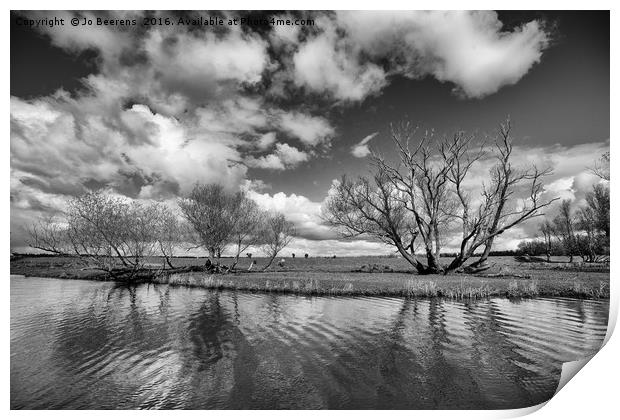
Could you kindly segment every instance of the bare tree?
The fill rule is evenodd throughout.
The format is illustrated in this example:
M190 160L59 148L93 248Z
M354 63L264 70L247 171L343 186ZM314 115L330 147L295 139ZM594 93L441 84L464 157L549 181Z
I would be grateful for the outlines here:
M554 229L553 224L546 219L540 226L541 233L543 234L545 247L545 253L547 262L551 262L551 255L553 247L553 243Z
M583 260L587 262L593 262L598 261L600 255L608 253L610 229L610 221L609 214L610 210L609 189L601 184L596 184L592 190L586 194L586 204L576 211L575 226L580 233L575 235L577 252L581 255Z
M443 150L447 153L449 140L440 141L439 149L435 148L433 132L426 132L413 148L409 146L415 130L408 122L392 127L392 138L397 147L400 160L399 165L393 166L381 156L373 153L371 161L375 171L371 181L363 176L353 181L344 176L326 203L323 216L328 223L339 228L345 237L368 235L387 244L395 246L401 255L420 273L436 273L442 271L439 261L443 232L454 218L454 204L449 186L450 171L454 162L450 159L437 159L437 154ZM426 264L416 256L417 241L422 242L426 258ZM464 138L458 137L459 142Z
M562 244L565 254L569 257L569 261L572 262L576 251L575 224L575 220L572 213L572 206L570 200L563 200L560 205L559 214L554 218L553 223L554 227L553 231L558 239Z
M265 215L259 208L257 204L242 193L239 200L238 205L235 210L233 229L231 233L235 248L235 256L234 261L229 270L234 269L238 263L240 254L251 246L256 245L260 242L261 231L263 219ZM251 258L251 253L249 253L247 258Z
M248 198L244 191L231 192L224 189L221 185L215 184L196 185L188 197L179 201L179 206L185 218L192 229L186 233L190 242L194 242L197 246L205 248L209 253L210 257L216 260L216 270L220 270L220 259L223 252L228 246L233 245L235 254L234 261L227 271L233 270L238 263L240 254L251 246L258 244L262 230L264 215L255 202Z
M590 169L591 172L599 177L604 180L610 181L610 152L605 152L596 163L594 167Z
M67 232L71 245L77 254L84 257L88 256L99 268L109 271L115 267L117 262L127 269L136 268L135 259L131 259L130 247L126 244L129 234L126 230L130 222L129 218L130 206L127 201L119 197L113 197L101 191L88 193L70 200L68 204L68 210L67 219L69 228Z
M345 237L367 235L396 247L401 255L422 274L448 272L458 269L482 246L486 248L476 265L483 266L492 247L494 238L526 220L540 215L540 210L555 200L541 201L542 178L550 174L549 170L516 171L511 166L512 141L509 136L510 126L509 122L500 126L500 133L495 145L499 163L493 168L491 188L482 188L481 199L475 206L470 193L464 188L465 180L474 164L484 156L484 145L474 143L474 138L462 132L436 141L432 132L427 132L414 142L415 129L407 122L391 128L391 135L399 154L399 165L392 165L374 153L370 161L375 169L372 179L361 177L353 181L344 176L325 205L323 216L327 223L338 228ZM445 267L439 263L440 252L448 230L456 220L461 221L462 235L458 255ZM528 185L528 197L522 201L519 211L506 206L517 187L524 183ZM418 241L422 244L426 259L425 263L415 254Z
M32 248L55 254L71 254L72 251L67 233L68 227L66 223L53 216L47 216L31 225L27 230L29 238L28 246Z
M270 214L265 223L262 236L262 244L261 249L269 259L267 263L262 270L263 271L270 267L279 252L289 244L295 234L295 230L293 225L291 222L287 221L284 215L280 213Z
M511 228L525 221L534 217L542 216L541 209L545 208L559 198L555 198L547 201L541 201L541 195L544 189L542 181L546 176L551 175L551 168L540 170L535 166L528 170L520 170L513 167L511 161L511 157L513 149L513 140L511 136L511 123L509 119L500 125L498 134L495 140L495 145L497 164L491 171L491 188L484 190L483 194L488 207L493 209L489 225L486 228L484 247L482 254L474 266L480 267L485 265L496 237ZM508 204L519 185L527 185L527 197L522 200L520 209L510 209Z
M583 261L588 262L594 262L598 259L597 255L600 248L600 236L598 235L597 222L594 210L590 207L586 206L578 209L576 216L576 226L582 233L575 236L577 252L581 255Z
M68 254L75 255L92 264L99 269L110 272L118 269L119 264L123 267L121 271L129 271L130 275L143 268L150 258L161 252L172 267L168 258L171 254L172 244L176 239L176 217L161 204L145 204L114 196L101 191L87 193L69 200L64 220L46 218L37 223L30 229L31 247L59 254Z
M143 268L150 258L156 256L162 249L160 241L160 231L154 227L154 222L162 218L161 212L163 207L157 204L145 204L135 201L129 203L125 217L120 226L119 232L121 240L121 246L126 257L130 259L132 266L138 269Z
M184 216L192 227L194 235L193 242L207 250L211 258L216 259L216 266L219 270L221 255L225 248L231 241L235 226L235 218L238 214L238 206L241 201L240 193L229 193L220 184L209 184L207 185L196 185L188 197L179 201L179 206Z
M156 232L155 237L157 244L164 260L164 268L166 265L171 269L175 268L172 263L171 258L173 257L175 248L179 243L182 237L181 226L177 217L168 207L162 204L154 204L155 208L154 216L152 220L152 224L155 231Z
M595 229L600 230L609 240L610 234L610 192L609 187L601 184L595 184L592 191L591 191L586 194L586 198L587 208L591 211L590 216Z

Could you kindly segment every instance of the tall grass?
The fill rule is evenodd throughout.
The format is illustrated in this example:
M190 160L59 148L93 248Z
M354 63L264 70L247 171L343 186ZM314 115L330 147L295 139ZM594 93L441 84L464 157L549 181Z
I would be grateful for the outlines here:
M506 295L511 298L534 297L540 294L538 283L537 281L533 280L529 282L521 282L514 280L509 283L507 290Z
M598 287L592 286L588 286L584 285L581 281L574 281L572 286L570 290L575 297L586 298L592 297L597 299L604 298L609 298L610 295L609 290L609 286L604 283L605 282L599 281Z
M210 289L229 289L242 291L288 293L308 295L353 295L376 296L395 296L427 298L439 297L451 299L482 299L494 296L504 296L510 298L530 298L543 295L601 299L609 297L609 285L602 281L595 285L586 285L578 280L559 288L541 288L538 280L525 281L518 279L510 281L507 285L487 280L482 281L477 285L465 281L444 283L438 280L428 280L416 278L403 280L400 284L394 282L388 283L378 279L372 283L349 281L345 278L328 280L309 277L293 278L287 276L271 278L259 274L243 276L227 275L218 275L203 273L179 273L157 277L153 282L188 287L198 287Z
M411 297L423 296L426 297L433 297L437 296L437 283L434 281L408 280L405 286L405 290L407 295Z

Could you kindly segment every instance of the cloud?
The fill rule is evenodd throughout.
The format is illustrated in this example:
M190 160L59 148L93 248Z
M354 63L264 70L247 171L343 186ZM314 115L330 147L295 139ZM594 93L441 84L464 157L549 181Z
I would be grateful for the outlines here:
M110 188L117 193L135 198L166 199L185 194L197 183L219 183L235 189L244 183L249 166L282 170L295 167L313 156L312 147L328 145L334 130L326 118L284 108L260 92L263 74L270 71L272 63L267 52L269 41L258 32L225 29L217 33L208 28L192 30L157 28L141 31L102 27L92 30L79 27L40 28L53 44L71 53L92 50L98 54L94 73L82 79L83 88L70 94L61 89L50 95L32 99L11 98L11 184L12 208L18 209L23 217L56 211L66 199L91 189ZM84 12L83 17L94 19L98 16L125 17L124 13ZM277 143L278 136L287 136L305 146L303 151L291 144ZM75 16L74 12L62 12L67 20ZM267 156L255 156L275 146ZM38 17L37 12L25 12L34 18Z
M27 101L11 97L11 156L13 191L22 189L25 183L55 193L76 195L91 187L111 186L130 196L140 196L145 188L151 195L158 191L162 196L187 193L195 182L217 182L226 185L237 185L245 176L245 167L233 163L241 160L241 154L236 150L234 141L221 136L213 136L190 124L185 125L173 118L154 113L145 105L136 105L109 116L103 109L98 115L90 112L88 100L83 108L82 101L64 97Z
M389 84L389 76L399 75L411 78L435 77L439 81L452 83L457 94L472 98L480 98L498 91L503 86L515 84L540 60L544 49L548 46L550 36L541 21L534 20L511 30L505 30L496 13L491 11L339 11L332 15L322 15L316 19L320 32L300 43L293 58L290 78L295 85L343 102L363 100L367 97L378 93Z
M491 11L400 11L396 12L342 11L338 13L338 21L344 27L351 42L358 51L369 55L375 59L385 58L391 61L391 71L415 78L431 75L439 80L454 83L456 90L468 97L482 97L493 93L503 86L514 84L524 76L535 63L539 62L543 51L549 44L549 35L542 22L534 20L510 31L504 31L496 13Z
M245 171L241 166L234 163L240 159L240 154L235 147L236 139L210 135L210 133L202 131L201 126L184 125L179 123L176 119L152 113L148 108L142 105L135 105L129 110L125 111L122 115L133 114L144 125L138 126L138 130L142 132L147 131L150 142L132 146L123 152L127 158L128 162L158 180L173 182L179 185L179 193L184 194L190 190L194 183L210 183L215 182L230 186L238 186L245 175Z
M354 157L361 158L368 156L370 154L370 150L368 144L370 141L378 135L378 131L365 137L358 143L354 145L351 149L351 153Z
M299 164L308 160L310 156L305 152L301 151L297 148L284 143L278 143L275 148L275 152L271 154L257 158L255 157L249 157L245 162L249 167L276 170L282 170L296 167Z
M377 93L387 84L385 72L379 65L370 62L362 63L357 57L347 53L345 49L338 47L339 41L334 30L328 30L321 35L301 45L293 58L295 83L299 86L305 86L316 92L329 92L335 99L342 100L358 101L373 93Z
M256 146L261 150L265 150L272 146L276 141L277 140L275 132L268 132L261 136L257 141L257 142Z
M296 44L298 40L300 33L300 26L292 25L277 25L272 28L271 37L272 43L278 46L282 46ZM275 16L275 19L281 19L287 20L295 19L289 15L281 15L279 16Z
M182 32L176 31L151 30L145 39L143 48L151 66L157 69L159 81L168 89L181 92L191 97L217 91L226 86L225 82L255 84L260 82L262 73L269 63L267 51L268 44L258 36L247 35L239 30L229 31L225 37L218 37L214 32L202 31Z
M324 225L321 219L321 202L315 202L302 195L294 194L288 195L282 192L274 193L276 194L260 193L250 190L248 193L249 197L255 201L264 210L281 212L295 225L298 237L310 240L337 239L339 238L336 232Z
M301 238L295 238L282 253L283 257L288 257L291 253L295 253L298 257L308 253L311 257L324 256L328 257L335 255L339 257L371 255L384 255L393 254L395 250L394 248L382 243L365 240L356 240L348 241L329 239L316 240Z
M243 85L259 85L266 77L275 84L270 91L283 93L286 89L299 88L325 95L342 102L361 101L370 95L376 95L389 84L390 76L399 75L412 78L431 76L440 81L452 83L459 94L477 98L492 94L502 87L516 83L541 59L543 51L549 45L550 35L542 21L534 20L509 30L504 28L496 13L491 11L339 11L319 13L307 11L306 16L316 20L315 30L308 32L294 26L276 26L267 34L231 27L219 34L210 29L189 31L178 28L158 27L142 32L102 26L92 27L73 26L41 27L41 31L50 37L53 44L70 51L97 50L101 56L101 67L120 75L128 64L152 85L173 96L182 93L187 99L197 101L205 95L222 95ZM107 18L140 18L141 12L80 12L81 16L92 19L102 14ZM270 58L269 47L286 54ZM73 12L59 12L68 20L77 14ZM32 18L42 17L41 12L26 12Z
M241 95L236 95L230 94L230 97L218 101L214 101L195 108L194 111L199 124L205 129L205 131L230 134L238 136L246 134L251 134L256 135L259 131L269 127L271 117L267 108L262 100L258 98Z
M312 116L299 112L283 112L280 116L279 127L285 132L301 141L305 146L315 146L323 144L328 144L336 132L327 119L317 116Z
M122 26L92 25L84 25L75 26L67 25L43 26L38 26L37 29L49 36L53 45L71 51L79 52L84 50L91 49L98 51L104 58L103 63L118 60L125 49L132 45L132 29L127 30ZM68 22L74 17L79 16L80 20L87 19L96 22L97 17L102 16L89 11L80 12L56 11L55 16ZM139 19L141 12L119 11L104 12L106 18L131 18ZM31 11L26 13L32 19L48 18L49 14L44 11Z

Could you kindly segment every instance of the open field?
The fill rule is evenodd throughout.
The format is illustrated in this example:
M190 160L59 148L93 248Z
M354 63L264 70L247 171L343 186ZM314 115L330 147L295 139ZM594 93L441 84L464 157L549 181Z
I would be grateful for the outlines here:
M181 286L320 295L368 295L470 298L497 296L517 297L554 296L588 298L608 298L610 279L608 268L601 266L583 266L565 262L548 264L542 263L519 263L512 257L491 257L490 262L493 266L489 271L478 275L459 274L422 276L413 274L409 265L402 258L376 257L355 257L329 258L317 257L313 258L285 258L284 267L273 266L267 271L246 271L251 261L247 257L240 260L238 272L227 274L213 274L197 272L154 276L151 282L172 284ZM20 257L11 261L11 274L19 274L28 276L106 280L100 271L87 268L74 257ZM173 265L180 267L204 264L205 258L174 258ZM258 263L254 266L260 268L266 261L261 258L254 258ZM228 265L233 259L222 257L222 263ZM161 267L161 261L153 260L153 268ZM373 272L357 272L363 265L365 270Z

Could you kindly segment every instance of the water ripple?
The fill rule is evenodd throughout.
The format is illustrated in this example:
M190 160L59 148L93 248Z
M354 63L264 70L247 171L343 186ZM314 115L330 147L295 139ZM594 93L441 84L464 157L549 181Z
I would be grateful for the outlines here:
M157 285L130 287L95 282L11 277L11 408L73 408L109 409L216 408L513 408L536 404L549 398L557 387L562 362L576 359L597 351L605 335L609 308L608 302L556 299L461 301L360 297L310 297L210 291Z

